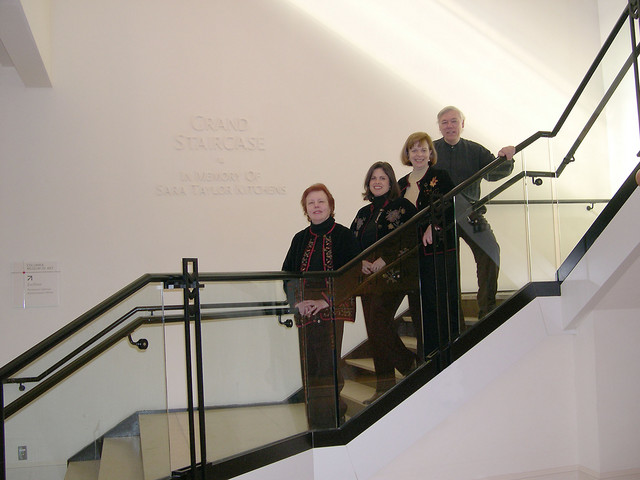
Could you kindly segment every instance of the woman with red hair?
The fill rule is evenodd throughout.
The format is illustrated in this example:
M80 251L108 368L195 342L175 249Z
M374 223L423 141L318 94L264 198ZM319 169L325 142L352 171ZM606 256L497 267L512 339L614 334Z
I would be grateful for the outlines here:
M295 281L285 281L285 288L290 305L298 310L295 316L298 327L303 380L309 425L310 429L335 428L346 412L346 405L341 399L336 411L336 398L343 385L342 376L338 364L340 360L344 321L353 321L355 317L355 302L353 298L334 304L334 296L330 277L311 277ZM294 236L282 267L282 271L297 272L330 271L339 269L359 254L360 250L352 231L334 221L335 200L324 184L319 183L310 186L303 193L301 200L302 209L311 224Z

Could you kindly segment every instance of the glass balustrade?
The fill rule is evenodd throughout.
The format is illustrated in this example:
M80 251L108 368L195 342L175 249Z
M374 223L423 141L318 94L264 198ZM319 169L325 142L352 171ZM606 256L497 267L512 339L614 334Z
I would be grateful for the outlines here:
M69 460L69 469L97 469L100 461L102 468L121 472L122 478L138 478L133 475L144 470L150 478L166 478L171 472L165 453L158 446L162 439L168 437L167 402L167 373L165 369L165 331L163 327L162 283L151 283L101 315L94 324L81 330L53 348L45 357L17 372L9 383L3 385L5 409L5 450L8 478L19 478L27 471L39 478L63 478ZM84 351L68 359L68 363L54 369L37 382L19 380L37 376L98 333L109 330ZM49 477L54 470L60 477ZM137 346L129 342L128 333ZM143 305L143 310L130 313ZM152 414L161 414L151 421ZM141 448L147 453L140 457Z
M207 461L217 461L307 431L298 345L298 336L285 297L282 280L249 280L228 281L223 279L219 281L202 281L200 290L203 381L203 408L206 424ZM183 467L189 463L186 385L187 380L184 365L185 333L183 324L167 325L167 363L180 366L169 371L169 407L172 411L171 444L180 445L183 449L172 449L171 463L174 467ZM191 339L194 343L197 335L192 325ZM181 302L182 291L167 294L178 296ZM195 386L196 371L194 363L193 377ZM198 462L201 457L198 448Z

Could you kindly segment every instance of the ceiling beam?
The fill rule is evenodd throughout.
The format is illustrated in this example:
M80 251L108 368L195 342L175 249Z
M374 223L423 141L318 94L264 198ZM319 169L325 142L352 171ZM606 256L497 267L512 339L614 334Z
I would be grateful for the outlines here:
M25 87L52 87L51 81L44 61L22 4L21 0L0 0L0 53L0 61L3 61L2 65L14 66Z

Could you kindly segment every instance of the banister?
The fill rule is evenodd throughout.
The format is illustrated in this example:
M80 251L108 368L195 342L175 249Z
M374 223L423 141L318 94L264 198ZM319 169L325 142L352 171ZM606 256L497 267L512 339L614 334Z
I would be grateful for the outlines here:
M52 375L50 370L36 377L14 378L6 379L6 383L25 383L33 381L41 382L5 407L5 419L7 419L78 370L83 367L109 348L128 336L143 325L155 325L163 323L180 323L184 321L184 315L166 316L162 318L153 315L138 317L128 324L104 340L70 363ZM264 309L240 310L225 312L202 314L202 320L224 320L234 318L246 318L268 316L279 316L293 313L291 308L265 308ZM253 302L257 307L262 302ZM263 302L266 303L280 303L278 302ZM43 380L46 376L50 377Z
M587 86L589 82L597 70L604 57L614 41L616 36L622 28L629 15L629 9L627 6L623 11L613 28L611 32L603 44L580 84L559 119L552 131L539 131L532 135L516 146L516 153L530 145L540 138L554 137L559 132Z
M36 358L42 355L58 344L90 323L96 318L106 312L110 309L148 284L154 282L161 282L168 277L167 275L149 274L145 274L140 277L111 296L86 312L39 343L0 368L0 379L4 379L10 377L33 361Z

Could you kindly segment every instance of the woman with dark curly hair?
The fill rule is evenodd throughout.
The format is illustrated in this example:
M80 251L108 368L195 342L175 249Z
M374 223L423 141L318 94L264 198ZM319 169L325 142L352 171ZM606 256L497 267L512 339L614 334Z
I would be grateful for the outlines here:
M373 287L361 296L364 317L376 374L376 393L363 403L369 404L395 385L395 369L406 375L416 366L417 356L405 346L400 338L394 321L396 312L407 292L396 289L393 284L397 279L389 274L391 266L385 273L385 268L397 259L403 253L397 242L388 242L382 247L371 251L369 256L362 263L362 273L366 275L378 275L379 279L373 283ZM400 191L392 166L386 162L376 162L369 169L365 177L363 198L371 202L358 211L351 227L363 251L403 224L417 212L416 207L409 201L401 196Z

